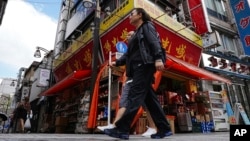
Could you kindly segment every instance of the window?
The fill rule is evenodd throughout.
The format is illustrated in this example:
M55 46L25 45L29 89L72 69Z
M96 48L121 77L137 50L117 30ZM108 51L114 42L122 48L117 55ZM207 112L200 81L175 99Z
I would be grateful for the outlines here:
M221 0L205 0L205 2L207 9L208 14L224 21L228 21L228 20L225 9L224 4L225 3Z
M70 11L70 19L72 17L77 13L81 13L82 12L86 14L86 13L88 10L88 8L85 8L83 5L83 3L76 3L72 9Z
M219 35L222 42L222 45L218 47L217 48L218 51L223 51L221 52L225 51L225 50L234 52L234 55L237 56L238 56L239 52L238 53L238 49L236 49L236 39L234 37L227 34L225 34L221 32L220 31Z
M213 90L214 91L222 91L222 86L220 85L214 84L213 86L212 84Z

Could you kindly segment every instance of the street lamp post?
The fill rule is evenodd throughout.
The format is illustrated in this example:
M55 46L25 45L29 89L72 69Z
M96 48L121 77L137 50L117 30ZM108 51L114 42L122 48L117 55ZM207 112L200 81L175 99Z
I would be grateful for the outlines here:
M44 51L46 54L50 52L46 49L38 46L36 48L36 52L34 53L34 57L39 58L41 57L41 53L40 50Z
M90 90L92 94L91 93L90 99L92 99L94 88L96 81L98 65L98 58L99 42L99 37L100 21L100 17L101 9L99 0L96 0L95 16L94 21L94 26L93 41L92 58L92 66L91 81ZM85 8L90 8L94 6L94 3L90 0L83 0L83 4Z
M36 49L35 54L34 52L34 57L39 58L41 57L41 53L40 50L44 51L45 53L45 55L47 55L51 52L50 51L42 47L37 46ZM52 71L53 61L53 56L50 62L50 69L49 67L50 71L49 82L48 86L49 88L52 82L52 73L53 69ZM48 58L46 56L46 58L46 62ZM48 63L47 61L46 63Z
M39 69L40 73L45 73L47 74L43 76L49 76L47 77L46 78L46 84L43 82L41 82L45 89L49 89L52 85L54 79L53 70L53 60L54 62L53 50L50 51L42 47L37 46L36 48L36 52L34 53L34 57L39 58L41 58L41 54L40 50L44 52L45 52L42 62L42 66L40 70ZM48 102L48 104L39 107L38 110L31 109L32 111L30 112L34 111L34 112L30 114L34 115L31 117L33 117L31 121L33 123L31 129L32 131L36 132L36 131L40 125L39 125L38 121L40 120L40 115L41 115L45 114L43 113L47 111L41 111L42 108L46 108L50 109L51 108L49 100L51 98L46 98L45 96L41 96L39 101L40 103L41 99L42 99ZM42 69L50 70L49 71L49 75L47 75L48 71L42 71ZM45 123L46 121L46 119L41 119L41 121ZM38 80L41 80L41 77L40 76L36 76L40 79ZM38 86L33 86L36 87ZM36 105L38 105L37 103ZM43 85L44 84L46 85Z

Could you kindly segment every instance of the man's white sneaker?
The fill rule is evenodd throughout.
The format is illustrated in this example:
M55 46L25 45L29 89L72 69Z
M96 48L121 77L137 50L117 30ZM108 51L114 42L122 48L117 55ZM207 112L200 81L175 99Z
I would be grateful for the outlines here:
M97 126L98 129L102 131L104 131L106 129L111 129L115 127L113 124L110 124L106 126Z
M144 137L150 137L151 135L156 133L157 132L156 129L148 127L146 128L148 128L146 132L141 135Z

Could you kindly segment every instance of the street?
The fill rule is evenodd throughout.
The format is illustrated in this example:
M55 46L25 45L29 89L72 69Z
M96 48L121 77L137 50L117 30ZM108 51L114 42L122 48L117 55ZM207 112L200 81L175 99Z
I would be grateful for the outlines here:
M112 138L103 134L36 134L30 133L32 134L0 134L0 141L116 141L120 139L118 139ZM162 139L154 139L143 137L140 135L130 135L130 139L128 140L135 141L140 141L157 140L180 141L229 141L229 132L213 132L211 133L179 133L175 134L172 136Z

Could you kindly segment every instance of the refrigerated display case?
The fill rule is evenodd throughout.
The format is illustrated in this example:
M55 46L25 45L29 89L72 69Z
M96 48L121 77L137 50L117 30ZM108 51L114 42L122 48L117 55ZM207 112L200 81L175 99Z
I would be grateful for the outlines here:
M223 101L222 96L220 92L210 91L208 91L210 105L211 107L211 114L214 125L214 131L229 131L229 124L227 112L225 104Z

